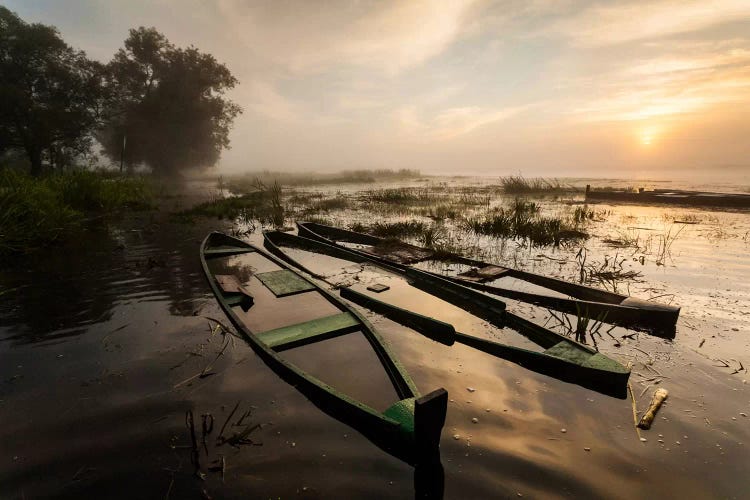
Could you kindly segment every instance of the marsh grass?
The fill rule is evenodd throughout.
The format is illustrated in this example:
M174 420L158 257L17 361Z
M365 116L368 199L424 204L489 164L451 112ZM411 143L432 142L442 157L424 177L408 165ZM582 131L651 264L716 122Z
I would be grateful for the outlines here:
M145 210L153 207L154 187L148 179L141 177L122 176L101 171L74 170L41 178L34 178L13 170L0 170L0 253L24 252L47 246L74 234L82 225L87 218L109 214L123 210Z
M575 207L572 215L573 221L576 225L584 224L590 221L604 221L610 215L610 211L606 210L597 210L589 208L587 204Z
M629 259L616 253L613 257L605 255L602 262L587 263L588 250L584 247L581 247L576 255L576 259L579 269L579 279L580 283L598 285L617 294L622 284L628 285L632 282L638 282L642 281L642 274L637 271L625 269L624 265Z
M572 224L559 217L549 217L541 215L541 210L538 204L521 199L516 199L507 207L502 207L482 216L464 218L464 226L466 230L475 234L491 236L498 238L514 238L523 240L533 246L544 246L553 245L558 246L561 242L588 238L587 234L575 229Z
M215 197L209 201L197 205L176 215L185 218L197 216L215 217L219 219L236 220L254 228L256 220L264 224L271 224L276 227L284 226L286 210L283 201L283 190L281 185L277 182L267 185L260 180L256 180L254 191L240 196L220 197Z
M368 191L363 193L363 199L370 203L377 203L407 205L427 205L436 204L445 198L445 194L437 192L429 188L419 188L409 187L407 188L393 188Z
M413 237L419 238L426 231L429 226L425 222L414 220L406 220L408 221L386 222L377 222L368 227L360 225L356 228L352 229L359 232L365 232L372 235L384 238L396 238L401 239Z
M350 204L349 200L342 196L336 196L338 197L321 199L313 201L303 208L301 212L304 214L315 214L321 212L329 212L339 210L344 210L349 208Z
M564 184L556 179L532 178L526 178L521 175L500 177L500 186L503 192L507 194L521 195L530 194L558 194L583 192L583 189Z
M666 232L659 236L659 245L656 254L656 258L655 262L657 266L665 266L667 258L671 260L671 248L673 244L685 228L684 224L679 226L675 232L673 224Z

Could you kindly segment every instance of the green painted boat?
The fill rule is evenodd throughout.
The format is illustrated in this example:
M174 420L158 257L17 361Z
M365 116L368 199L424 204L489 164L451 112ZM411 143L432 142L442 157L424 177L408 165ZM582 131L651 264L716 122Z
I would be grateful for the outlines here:
M540 347L543 351L536 351L508 345L459 332L450 324L407 310L387 301L388 291L365 293L342 287L339 294L344 298L392 319L436 341L449 345L458 342L520 365L527 369L615 397L626 398L630 370L615 360L567 337L529 321L507 310L505 303L496 298L427 272L409 268L401 268L370 259L357 252L321 241L279 231L265 231L264 236L264 246L273 254L317 279L326 279L323 275L315 272L290 256L282 247L296 248L358 263L370 263L403 277L414 287L479 317L499 328L510 328Z
M246 242L214 231L206 237L200 248L200 257L207 280L221 307L231 322L265 363L284 380L294 386L323 411L356 429L382 449L412 465L439 464L439 442L447 407L447 392L441 388L422 397L413 381L384 340L364 317L342 300L292 269L281 260ZM358 400L300 368L288 358L293 349L361 332L374 352L399 399L384 411L380 411ZM243 266L235 265L238 259L243 260ZM368 378L377 374L367 374Z
M476 290L611 324L639 330L664 338L674 338L676 334L676 324L680 311L679 307L644 300L538 274L488 263L453 254L449 255L441 254L438 259L435 251L405 243L344 229L311 222L298 222L299 234L305 237L322 241L359 253L371 260L375 260L401 269L414 268L415 264L428 260L440 260L446 263L468 266L468 270L457 275L433 274ZM513 278L542 288L545 292L539 293L518 290L501 283L503 279ZM344 244L356 244L356 248Z

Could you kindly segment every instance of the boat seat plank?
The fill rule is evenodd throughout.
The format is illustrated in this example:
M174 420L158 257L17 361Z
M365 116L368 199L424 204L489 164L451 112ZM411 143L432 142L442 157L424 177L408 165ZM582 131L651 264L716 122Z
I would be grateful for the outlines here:
M235 275L220 275L216 274L215 278L221 289L225 293L243 293L243 286Z
M629 371L626 367L614 360L600 353L596 353L581 365L586 368L590 368L603 371L625 374L629 373Z
M279 270L256 274L256 277L277 297L281 297L309 291L316 289L314 285L290 270L286 269Z
M255 252L252 248L245 247L229 246L217 246L215 247L207 248L204 252L204 254L207 258L225 256L246 253Z
M545 350L544 354L560 358L578 365L584 365L592 357L592 353L580 348L571 342L564 340Z
M299 346L331 338L358 330L361 326L360 321L352 314L348 312L337 314L271 330L258 334L259 339L270 347L277 351Z

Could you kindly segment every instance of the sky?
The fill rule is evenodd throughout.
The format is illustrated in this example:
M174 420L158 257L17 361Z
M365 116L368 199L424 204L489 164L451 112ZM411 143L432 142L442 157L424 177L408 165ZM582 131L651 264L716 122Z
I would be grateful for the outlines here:
M27 21L55 25L69 44L104 62L110 59L134 26L154 26L178 46L194 45L225 63L241 83L228 95L244 109L231 134L231 150L224 152L218 168L227 173L255 170L327 171L366 168L413 168L429 173L482 175L573 176L709 176L750 173L750 0L620 1L526 0L344 1L272 0L11 0L3 3Z

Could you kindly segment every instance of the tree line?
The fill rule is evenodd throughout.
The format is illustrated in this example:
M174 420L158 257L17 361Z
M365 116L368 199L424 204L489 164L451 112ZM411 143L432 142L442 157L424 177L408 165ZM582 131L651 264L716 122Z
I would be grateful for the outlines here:
M155 172L169 175L184 169L209 166L216 163L222 150L229 147L229 130L241 108L224 95L239 82L225 65L194 47L177 48L154 28L131 29L123 45L107 64L89 59L83 51L72 48L63 39L55 27L37 23L27 23L5 7L0 6L0 159L7 155L24 155L27 159L31 174L37 176L50 169L61 169L90 154L97 143L103 154L121 167L148 166Z

